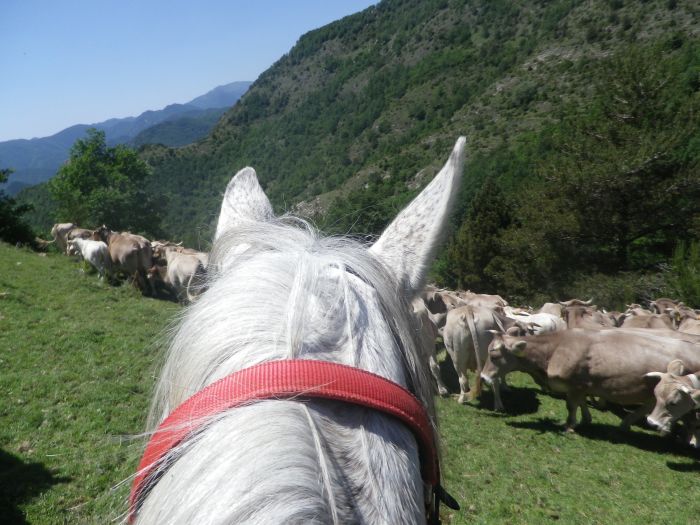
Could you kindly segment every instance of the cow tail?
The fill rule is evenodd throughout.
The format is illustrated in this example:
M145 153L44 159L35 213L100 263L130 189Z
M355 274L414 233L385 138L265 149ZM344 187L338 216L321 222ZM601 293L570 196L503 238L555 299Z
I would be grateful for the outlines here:
M474 354L476 357L476 370L475 391L478 396L481 392L481 372L482 368L481 359L481 351L479 347L479 339L476 335L476 323L474 323L474 311L471 306L468 306L466 316L470 331L472 335L472 341L474 344Z

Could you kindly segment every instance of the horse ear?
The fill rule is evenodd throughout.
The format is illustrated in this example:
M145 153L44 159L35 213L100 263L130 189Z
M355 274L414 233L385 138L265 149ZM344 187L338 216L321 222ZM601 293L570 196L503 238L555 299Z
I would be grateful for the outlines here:
M266 221L275 217L269 200L259 184L255 170L249 166L238 172L230 181L226 189L223 200L216 230L215 239L219 238L221 234L231 228L250 221Z
M399 214L369 250L395 274L408 296L413 296L422 289L428 271L439 245L457 194L464 163L465 137L459 137L448 161L439 173L417 197L406 207Z

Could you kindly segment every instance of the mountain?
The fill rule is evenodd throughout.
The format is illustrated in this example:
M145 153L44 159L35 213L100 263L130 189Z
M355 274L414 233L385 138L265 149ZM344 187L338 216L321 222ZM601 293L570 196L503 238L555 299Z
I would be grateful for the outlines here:
M251 82L243 81L245 82L235 82L217 87L203 95L192 100L187 104L203 109L229 107L236 101L241 98L250 86Z
M231 175L246 165L253 166L277 210L300 209L334 230L376 234L395 210L417 193L441 165L458 135L468 135L469 172L460 209L462 213L486 176L495 169L525 177L532 166L520 165L520 174L511 166L519 160L510 148L555 121L565 106L588 96L599 62L635 43L697 40L698 11L690 1L569 0L516 2L485 0L385 0L379 4L303 35L292 49L258 78L235 107L228 111L205 140L176 150L148 146L142 153L154 169L153 187L169 195L171 204L166 226L175 238L194 239L212 231L212 219L222 191ZM518 180L505 181L517 188Z
M185 104L171 104L160 110L147 111L136 117L116 118L89 125L75 125L49 137L26 140L22 139L0 142L0 166L14 170L5 189L8 193L13 194L24 186L40 183L52 177L67 158L71 146L79 138L83 137L87 129L94 127L105 131L109 145L126 144L140 145L148 143L161 143L168 146L180 146L202 138L210 131L225 109L233 106L252 82L234 82L227 85L217 87ZM163 124L165 126L148 129Z
M137 147L147 144L161 144L172 147L179 147L196 141L204 137L208 134L228 108L224 107L185 112L177 117L149 127L138 133L129 143Z

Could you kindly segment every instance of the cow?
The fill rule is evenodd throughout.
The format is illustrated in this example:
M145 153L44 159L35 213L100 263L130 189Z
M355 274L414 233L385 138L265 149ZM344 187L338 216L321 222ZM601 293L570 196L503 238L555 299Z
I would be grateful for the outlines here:
M625 316L620 326L624 328L639 328L662 329L674 329L672 317L665 313L663 314L635 315L625 315Z
M152 265L152 250L150 241L142 236L125 232L119 233L111 231L104 225L93 232L93 239L103 241L108 245L114 271L123 273L133 278L137 286L144 292L148 291L154 292L147 277L147 271Z
M173 243L169 241L152 241L153 255L154 263L157 264L163 265L167 264L165 255L167 250L173 250L177 252L196 256L200 261L205 269L208 265L209 255L208 253L199 251L192 249L183 247L181 243Z
M636 303L631 304L627 305L627 308L625 312L624 311L625 315L650 315L654 313L650 310L644 308L640 305Z
M519 312L507 306L504 310L505 315L510 318L521 323L529 328L532 333L538 334L556 331L566 329L567 325L562 318L552 314L544 313L539 313L531 314Z
M76 225L72 223L57 223L53 225L51 230L51 234L54 239L58 248L61 253L67 253L67 235L72 229L76 228Z
M156 274L151 267L148 276L151 288L155 289L157 279L161 279L167 287L171 288L179 302L193 302L198 294L203 290L205 284L206 270L200 258L195 254L181 251L179 246L157 246L155 251L160 255L153 259L164 258L166 265L153 265L165 269Z
M449 392L442 380L436 353L436 339L438 335L438 331L437 327L431 318L430 313L422 298L418 297L412 301L412 309L415 321L418 328L418 338L420 342L420 347L424 360L428 365L436 382L438 392L440 396L447 396Z
M147 271L147 278L154 297L161 299L169 300L174 302L178 302L178 298L172 286L166 282L167 276L167 266L165 265L154 264Z
M561 318L563 316L563 312L564 306L559 303L554 303L548 302L543 304L543 306L535 313L545 313L549 314L554 315Z
M499 331L504 332L517 325L515 321L490 308L467 305L448 312L443 334L445 346L452 360L459 379L460 391L458 402L464 405L467 401L467 391L473 401L481 394L481 371L487 358L487 349L493 337L492 331ZM500 382L496 381L493 385L495 410L503 410L500 392ZM468 375L468 370L476 371L475 386L473 390L469 390Z
M685 317L679 324L677 330L682 333L689 334L700 335L700 319L694 319L690 317Z
M77 253L92 266L96 269L100 278L110 277L111 273L112 263L109 247L102 241L98 241L77 237L67 242L69 248L74 248Z
M692 342L621 330L595 330L570 329L552 333L529 336L495 335L488 352L488 360L481 375L488 383L496 381L512 371L521 371L530 374L538 384L554 392L566 394L567 413L566 430L572 432L577 423L577 410L581 408L583 423L590 423L591 417L586 404L586 396L592 396L621 405L639 405L636 410L623 419L621 426L626 429L649 413L654 403L653 390L644 378L645 373L666 369L669 362L675 359L682 359L695 369L700 369L700 345Z
M667 309L671 309L675 308L681 304L677 301L667 298L658 298L658 299L650 301L649 306L650 312L659 314L666 313Z
M442 331L445 325L447 313L454 309L467 304L454 293L448 290L443 290L428 286L423 292L422 297L431 319L438 328L439 335L442 335Z
M92 239L93 235L93 231L83 228L75 227L67 233L66 238L67 243L66 252L67 255L80 255L75 247L71 248L70 241L77 239Z
M597 329L614 327L613 321L607 316L598 310L595 305L590 305L572 304L565 307L563 313L567 328L571 329L576 328Z
M508 306L508 302L499 295L485 294L478 294L468 290L466 291L460 291L456 292L457 297L465 303L472 306L479 307L486 307L494 309Z
M654 386L654 393L656 402L653 410L647 417L647 422L653 427L665 434L670 433L673 422L682 419L686 425L686 430L688 431L690 444L697 448L700 447L700 422L698 418L700 414L700 372L685 374L685 366L682 360L674 360L669 363L666 372L650 372L644 375Z

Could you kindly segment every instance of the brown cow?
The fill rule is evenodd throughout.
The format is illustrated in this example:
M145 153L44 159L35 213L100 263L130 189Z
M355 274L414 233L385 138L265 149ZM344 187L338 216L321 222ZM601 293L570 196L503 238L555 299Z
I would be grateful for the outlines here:
M489 359L481 375L489 382L505 376L508 372L516 370L528 373L541 385L553 391L566 394L568 414L566 425L567 430L573 430L577 421L577 409L581 407L583 422L591 422L591 416L586 405L586 396L593 396L622 405L639 405L638 409L622 420L622 427L626 428L649 413L654 403L653 389L644 378L645 373L666 369L672 359L682 359L695 369L700 369L700 345L681 340L618 330L591 330L572 329L552 333L530 336L495 335L489 349Z
M517 326L518 332L528 330L524 325L491 308L468 305L449 311L443 333L445 346L451 358L459 379L460 391L458 402L463 404L467 402L467 391L473 401L481 394L481 371L488 358L488 347L494 336L494 331L504 332ZM493 384L495 410L504 410L500 394L500 381L496 380ZM468 374L469 369L476 372L475 385L473 389L469 389Z
M67 241L66 236L76 225L72 223L57 223L52 226L51 233L53 237L60 252L66 253L67 245Z
M674 329L673 321L670 315L663 313L665 314L633 315L626 315L620 327L627 328L639 328L662 329Z
M700 448L700 422L698 418L698 411L700 407L700 372L693 373L685 375L685 367L683 361L675 360L668 364L666 373L660 372L650 372L645 376L651 383L655 383L654 392L656 403L653 410L646 419L648 423L665 434L670 433L672 423L677 420L682 419L686 425L691 445Z
M125 232L119 233L111 231L104 225L95 231L93 238L104 242L108 245L115 272L122 272L133 278L137 286L143 291L149 290L154 294L154 290L147 276L147 271L152 265L152 248L149 240L142 236Z
M476 307L485 307L494 309L497 308L502 308L508 306L508 302L499 295L483 294L475 293L468 290L466 291L460 291L456 292L457 297L469 305Z
M418 297L412 301L413 316L416 322L419 342L424 363L427 363L435 380L438 392L440 396L447 396L449 392L442 380L436 354L436 339L438 335L438 331L437 327L431 318L431 315L422 298Z
M683 304L679 302L668 298L658 298L658 299L650 301L649 306L652 313L662 314L667 312L667 309L671 309L675 308L681 304Z
M563 312L563 316L569 329L578 328L592 329L611 328L615 326L613 322L608 316L597 310L596 306L572 304L565 307Z

